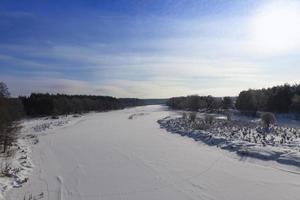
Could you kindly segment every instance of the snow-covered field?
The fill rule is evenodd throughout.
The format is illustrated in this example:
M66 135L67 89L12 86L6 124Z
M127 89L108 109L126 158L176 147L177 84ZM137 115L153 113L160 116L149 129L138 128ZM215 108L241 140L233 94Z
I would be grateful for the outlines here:
M28 197L32 194L35 199L60 200L119 199L139 200L144 199L165 199L180 200L187 199L252 200L300 199L300 168L293 166L283 165L274 161L264 161L245 157L241 157L227 151L195 141L188 137L183 137L177 134L170 134L158 124L157 120L170 116L177 116L176 112L167 110L164 106L146 106L102 113L92 113L77 117L70 116L59 119L44 119L24 121L20 143L27 144L30 150L26 151L27 157L26 161L32 165L31 170L26 170L27 181L17 188L7 189L4 195L7 200L23 200L24 196ZM0 182L4 180L0 178Z

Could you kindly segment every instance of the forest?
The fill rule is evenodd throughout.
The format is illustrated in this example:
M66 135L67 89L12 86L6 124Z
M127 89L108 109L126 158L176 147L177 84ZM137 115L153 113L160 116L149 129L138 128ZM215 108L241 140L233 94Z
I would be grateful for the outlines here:
M265 89L260 89L256 90L250 89L246 91L242 91L237 98L236 103L236 108L244 112L250 112L263 111L279 113L300 113L300 85L294 85L284 84L286 85L277 86Z
M25 113L28 116L35 117L39 116L58 115L78 113L83 113L91 111L106 111L111 110L120 109L133 106L143 105L143 101L139 99L131 98L124 98L118 99L113 97L107 96L81 95L76 95L54 94L44 94L34 93L27 97L19 97L23 104Z
M177 109L193 110L194 111L201 109L206 109L210 110L234 108L246 114L254 114L258 111L280 113L293 113L300 114L300 85L294 85L284 84L286 85L275 86L270 88L264 89L251 89L243 91L239 93L238 97L226 97L222 98L209 96L204 96L192 95L184 97L173 97L168 100L167 104L170 108Z
M191 96L183 97L174 97L170 98L167 102L167 104L170 108L175 109L187 110L196 111L200 109L214 110L221 109L226 109L233 108L233 101L231 97L218 98L218 97L207 96L189 95Z

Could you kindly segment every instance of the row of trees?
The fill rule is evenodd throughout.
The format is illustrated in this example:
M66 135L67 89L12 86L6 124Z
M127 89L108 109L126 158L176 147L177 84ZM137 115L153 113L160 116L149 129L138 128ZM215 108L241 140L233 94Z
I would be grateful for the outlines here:
M236 102L236 108L242 111L249 112L264 111L282 113L286 113L291 112L296 113L300 113L300 85L292 85L285 84L285 85L273 87L272 88L255 90L251 89L244 91L240 92Z
M118 99L113 97L107 96L78 95L50 94L43 94L35 93L27 97L20 97L23 103L26 115L34 117L38 116L57 115L76 113L82 113L92 111L106 111L110 110L121 109L127 107L142 105L143 101L139 99L127 98Z
M256 113L256 111L272 112L281 113L300 113L300 84L292 85L286 84L281 86L276 86L271 88L254 90L250 89L246 91L242 91L236 99L230 97L218 98L210 96L203 96L193 95L185 97L176 97L170 98L167 102L168 106L174 109L185 109L192 110L207 109L211 110L218 109L227 109L235 107L243 112L252 113Z
M190 95L192 96L182 97L175 97L171 98L167 101L167 105L172 108L175 109L182 109L194 111L201 109L215 110L218 109L228 109L233 107L233 101L231 97L217 98L218 97L206 96Z

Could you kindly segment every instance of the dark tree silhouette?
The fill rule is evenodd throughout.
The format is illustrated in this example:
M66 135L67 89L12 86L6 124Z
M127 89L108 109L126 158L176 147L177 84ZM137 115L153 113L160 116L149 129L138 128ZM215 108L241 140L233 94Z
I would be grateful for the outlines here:
M20 100L15 98L9 98L9 93L8 88L5 83L1 82L0 83L0 144L1 150L2 152L6 152L7 148L13 143L16 138L15 134L16 132L17 127L18 128L14 121L19 120L23 115L23 106Z
M113 97L105 96L81 95L47 94L38 94L34 93L27 97L19 97L22 101L27 115L32 117L54 115L59 115L77 113L82 113L92 111L107 111L111 110L120 109L127 107L143 105L143 101L139 99L129 98L118 99Z
M206 96L190 95L192 96L182 97L173 97L168 100L167 103L168 106L174 109L182 109L187 110L196 111L200 109L206 109L213 110L222 108L222 100L219 98L214 97L210 96Z
M224 97L222 101L222 105L223 109L229 109L233 107L233 102L231 97Z
M296 85L290 86L292 85L284 84L286 85L272 87L272 88L258 90L254 90L248 89L250 90L240 92L236 102L236 106L238 110L245 111L262 111L282 113L294 112L295 113L300 113L299 107L299 103L300 99L298 96L300 96L300 85Z
M261 119L263 123L266 127L267 128L269 128L272 123L273 125L276 121L275 115L273 113L267 112L265 114L264 112L261 116Z

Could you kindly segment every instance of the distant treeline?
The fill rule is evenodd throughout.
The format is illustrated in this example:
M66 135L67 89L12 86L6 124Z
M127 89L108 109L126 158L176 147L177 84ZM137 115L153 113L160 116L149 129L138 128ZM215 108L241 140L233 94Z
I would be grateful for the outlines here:
M235 108L245 113L254 114L258 111L262 111L280 113L300 113L300 85L290 85L286 84L281 86L276 86L271 88L254 90L250 89L246 91L242 91L237 98L230 97L218 98L210 96L203 96L193 95L185 97L176 97L170 98L167 102L168 106L174 109L185 109L189 110L210 109L208 110Z
M119 101L120 107L121 108L130 107L141 106L145 105L145 104L144 100L135 98L118 98L117 100Z
M175 97L171 98L167 101L167 105L172 108L175 109L180 109L196 111L196 110L203 109L214 110L223 108L225 109L232 108L233 106L233 101L231 97L217 98L218 97L206 96L190 95L192 96L182 97Z
M240 92L236 102L236 108L242 111L246 112L251 111L249 112L264 111L282 113L286 113L291 112L296 113L300 113L300 85L292 85L284 84L286 85L271 87L273 88L261 89L257 90L249 89L250 90Z
M143 99L144 105L165 105L167 103L168 99Z
M118 99L113 97L107 96L78 95L51 94L43 94L35 93L27 97L20 97L21 100L24 106L24 110L27 116L36 117L36 116L59 115L77 113L82 113L92 111L106 111L120 109L127 107L143 105L143 101L139 99L130 98L126 98Z

